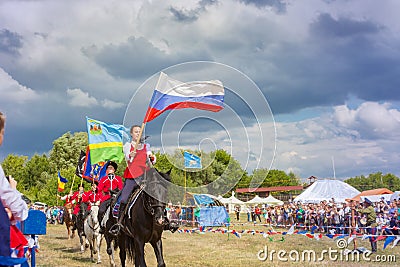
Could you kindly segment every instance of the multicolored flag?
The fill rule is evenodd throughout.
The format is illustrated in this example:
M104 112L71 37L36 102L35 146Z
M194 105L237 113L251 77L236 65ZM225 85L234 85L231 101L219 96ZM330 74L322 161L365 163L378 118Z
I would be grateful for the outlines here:
M104 168L107 162L99 162L95 164L91 165L91 153L89 149L90 148L88 148L85 155L85 161L84 166L82 172L82 177L86 180L90 182L95 181L99 181L100 179L101 178L106 176L106 168Z
M201 158L197 156L186 151L184 151L184 164L185 168L202 168L201 159Z
M68 181L67 179L61 176L60 171L58 173L58 192L62 192L64 189L65 185Z
M81 151L76 168L76 172L75 173L77 176L82 178L82 175L85 168L86 154L86 152L82 150Z
M87 127L89 143L89 147L91 159L91 165L109 160L120 162L124 160L124 156L122 148L123 147L122 140L123 132L125 131L125 127L123 125L113 124L108 124L97 120L91 119L87 117Z
M223 109L224 95L224 88L221 81L216 80L208 81L180 82L169 77L165 73L161 72L157 85L155 89L143 122L145 123L154 119L165 111L168 110L177 109L192 108L217 112Z

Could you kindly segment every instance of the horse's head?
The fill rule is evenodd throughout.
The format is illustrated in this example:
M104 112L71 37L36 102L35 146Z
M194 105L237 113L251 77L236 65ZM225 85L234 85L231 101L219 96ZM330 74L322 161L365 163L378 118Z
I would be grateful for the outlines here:
M79 215L81 215L83 217L88 209L88 204L84 202L82 202L79 207Z
M146 172L144 183L146 184L145 191L149 197L149 203L151 206L154 216L155 221L161 225L164 221L164 214L165 204L167 201L167 184L171 181L170 174L171 170L166 173L160 172L153 168Z
M94 224L97 224L98 222L98 217L99 207L100 203L98 202L94 203L91 203L91 208L90 215L92 218Z

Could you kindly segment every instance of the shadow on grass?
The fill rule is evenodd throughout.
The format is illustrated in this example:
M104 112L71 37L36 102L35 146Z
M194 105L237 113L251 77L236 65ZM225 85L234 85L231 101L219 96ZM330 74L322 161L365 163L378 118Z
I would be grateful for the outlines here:
M79 247L73 248L67 248L63 247L65 248L60 248L61 251L69 253L79 253L81 252Z
M88 257L82 257L84 258L80 257L72 257L71 259L75 261L89 263L93 263L90 258L90 256Z

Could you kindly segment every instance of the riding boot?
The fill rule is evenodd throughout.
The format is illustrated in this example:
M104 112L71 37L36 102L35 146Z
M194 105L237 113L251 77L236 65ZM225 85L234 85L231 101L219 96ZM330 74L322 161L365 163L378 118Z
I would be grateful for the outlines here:
M110 234L114 236L118 236L119 233L122 227L123 227L122 222L122 221L124 218L125 211L126 205L125 203L121 203L119 207L118 218L118 219L117 223L112 226L109 231Z

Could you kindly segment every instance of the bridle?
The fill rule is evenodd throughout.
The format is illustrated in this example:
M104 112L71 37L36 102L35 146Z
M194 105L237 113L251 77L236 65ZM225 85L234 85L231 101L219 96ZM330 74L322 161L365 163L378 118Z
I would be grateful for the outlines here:
M88 220L91 220L88 223L89 228L93 231L96 231L100 226L100 222L96 222L98 223L96 224L94 221L92 210L89 213ZM98 205L92 205L92 207L97 206L98 208ZM93 227L92 225L96 225L98 226Z

